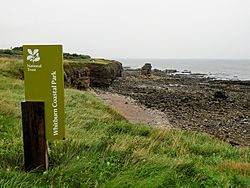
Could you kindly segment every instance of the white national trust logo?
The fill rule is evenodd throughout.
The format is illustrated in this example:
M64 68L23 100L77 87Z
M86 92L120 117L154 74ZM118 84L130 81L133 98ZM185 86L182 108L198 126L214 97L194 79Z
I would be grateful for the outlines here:
M27 56L27 60L33 62L33 63L36 62L40 61L39 52L39 50L38 49L34 49L34 51L30 50L32 49L27 49L27 51L29 55Z

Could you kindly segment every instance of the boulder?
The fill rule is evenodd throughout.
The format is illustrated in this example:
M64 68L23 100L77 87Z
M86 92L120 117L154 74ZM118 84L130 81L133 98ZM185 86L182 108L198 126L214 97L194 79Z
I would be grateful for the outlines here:
M151 74L152 65L150 63L146 63L141 69L141 74L144 76L150 76Z
M219 90L221 91L215 91L214 96L215 99L227 99L228 97L226 95L225 91Z

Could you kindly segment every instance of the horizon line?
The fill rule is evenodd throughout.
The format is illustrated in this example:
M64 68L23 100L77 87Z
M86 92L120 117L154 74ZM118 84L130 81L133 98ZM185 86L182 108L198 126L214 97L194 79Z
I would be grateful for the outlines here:
M209 58L205 57L158 57L160 58L156 57L117 57L113 58L110 59L191 59L193 60L196 59L200 60L198 59L207 59L222 60L250 60L250 57L240 58L226 58L228 57L223 58L211 57L212 58L208 57ZM92 57L95 58L99 58L97 57Z

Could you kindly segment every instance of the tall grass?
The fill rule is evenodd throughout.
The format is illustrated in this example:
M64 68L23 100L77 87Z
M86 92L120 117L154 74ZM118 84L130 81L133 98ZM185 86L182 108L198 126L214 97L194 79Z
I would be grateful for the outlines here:
M24 98L24 92L23 81L19 80L12 76L10 67L19 63L0 58L0 187L115 187L250 187L250 149L234 147L205 134L191 132L151 128L142 124L133 124L128 122L118 113L90 92L84 92L71 89L65 89L66 136L66 140L49 142L49 170L43 173L25 173L23 167L23 151L21 127L21 120L20 103ZM6 70L10 71L6 75Z

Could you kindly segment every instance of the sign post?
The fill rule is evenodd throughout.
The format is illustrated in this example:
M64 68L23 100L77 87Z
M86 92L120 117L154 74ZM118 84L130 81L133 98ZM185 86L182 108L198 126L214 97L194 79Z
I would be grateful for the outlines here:
M25 169L26 171L35 170L44 171L48 169L48 150L47 141L45 137L45 125L44 106L44 102L40 102L31 101L27 102L21 102L22 112L23 133L24 151L24 163Z
M45 130L44 139L53 140L60 140L65 138L64 115L64 79L63 62L63 58L62 45L24 45L23 48L24 75L25 91L25 101L22 105L22 111L23 119L26 115L24 113L25 109L24 108L29 106L33 102L41 104L39 102L43 103ZM23 120L23 127L27 126L27 122L29 122L34 126L38 126L36 121L30 122L34 116L40 115L35 113L35 106L33 109L34 114L30 113L28 118L31 119L26 122ZM35 131L31 134L38 134L37 137L39 137L40 133ZM25 105L26 101L29 105ZM36 130L32 128L32 131Z

